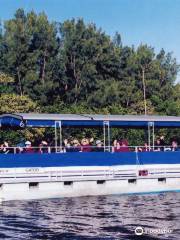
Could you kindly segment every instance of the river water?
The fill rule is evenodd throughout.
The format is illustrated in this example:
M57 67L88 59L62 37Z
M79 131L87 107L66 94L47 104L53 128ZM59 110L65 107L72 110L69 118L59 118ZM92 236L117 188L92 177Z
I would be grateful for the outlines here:
M133 195L117 196L106 196L84 197L34 201L18 201L6 202L0 205L0 239L23 240L34 239L32 240L51 239L55 240L64 239L69 239L73 240L84 239L171 239L180 239L180 193L168 193L164 194ZM136 235L135 230L137 227L141 227L140 232L136 229L138 235Z

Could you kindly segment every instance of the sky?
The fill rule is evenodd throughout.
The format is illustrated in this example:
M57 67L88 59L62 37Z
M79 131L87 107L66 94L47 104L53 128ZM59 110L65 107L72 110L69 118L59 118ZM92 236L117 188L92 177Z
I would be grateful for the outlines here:
M95 23L100 28L108 34L113 36L117 30L121 34L123 45L135 46L136 47L140 44L147 44L155 49L156 53L158 53L162 47L167 52L173 52L173 55L177 60L180 65L180 0L0 0L0 20L3 21L12 18L17 8L24 8L26 12L27 12L33 9L38 13L44 11L48 16L50 20L62 22L67 19L76 18L83 18L86 23ZM180 75L179 73L177 81L180 82Z

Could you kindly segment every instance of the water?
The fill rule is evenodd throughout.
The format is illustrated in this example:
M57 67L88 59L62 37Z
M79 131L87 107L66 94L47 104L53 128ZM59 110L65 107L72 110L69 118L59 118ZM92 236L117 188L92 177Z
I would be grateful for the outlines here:
M27 239L39 240L42 239L51 239L55 240L64 239L119 239L179 239L180 229L180 193L167 193L165 194L135 195L117 196L103 196L89 197L69 198L49 200L33 201L21 201L7 202L0 205L0 239L20 240ZM143 227L145 233L138 237L134 231L136 227ZM157 234L154 230L158 230L161 234Z

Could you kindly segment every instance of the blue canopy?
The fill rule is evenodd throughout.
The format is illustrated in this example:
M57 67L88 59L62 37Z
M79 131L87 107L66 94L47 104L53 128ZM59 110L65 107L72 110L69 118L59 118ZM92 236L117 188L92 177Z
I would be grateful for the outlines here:
M79 114L40 114L30 113L28 114L4 114L0 116L0 126L3 127L19 128L28 127L53 127L61 125L63 127L102 127L107 124L111 127L132 128L146 128L149 126L153 126L159 128L180 128L180 117L170 116L166 116L132 115L101 115Z
M23 118L23 117L19 115L15 115L7 114L8 115L4 115L0 116L0 126L6 128L24 128L26 126L26 122Z

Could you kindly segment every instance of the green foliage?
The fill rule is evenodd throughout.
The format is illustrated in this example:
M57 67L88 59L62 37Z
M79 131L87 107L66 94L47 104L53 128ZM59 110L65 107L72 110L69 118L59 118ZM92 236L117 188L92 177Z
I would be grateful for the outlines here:
M7 93L11 93L13 88L14 80L12 77L7 74L6 74L2 72L0 72L0 94Z
M0 84L2 84L13 83L14 81L14 79L6 74L2 72L0 72Z
M7 113L14 113L31 112L37 112L38 110L37 104L32 101L28 96L21 96L13 94L1 94L0 99L0 104L1 108L0 109L0 114Z

